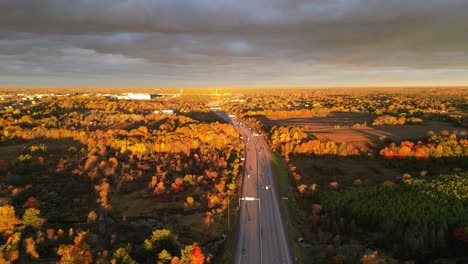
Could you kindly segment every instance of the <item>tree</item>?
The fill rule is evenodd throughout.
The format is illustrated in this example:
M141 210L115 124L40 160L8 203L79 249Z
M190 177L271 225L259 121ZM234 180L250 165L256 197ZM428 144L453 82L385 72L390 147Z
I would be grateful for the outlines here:
M307 188L308 186L306 184L302 184L298 186L297 187L297 188L300 194L302 195Z
M180 260L179 257L175 256L174 256L171 261L170 264L180 264Z
M56 253L61 257L58 263L61 264L92 264L92 256L90 251L90 247L86 241L86 238L89 232L81 232L75 237L73 245L60 245Z
M36 250L36 245L34 239L30 237L27 237L23 242L27 255L28 253L31 257L31 258L35 259L39 258L39 255Z
M194 202L194 198L192 196L188 196L186 199L186 203L184 203L185 207L190 208L193 204Z
M34 197L29 197L27 201L24 203L23 207L26 208L31 208L40 209L41 206L38 200Z
M118 165L118 162L116 158L114 157L112 157L108 159L108 161L112 168L116 169Z
M168 249L172 246L173 236L172 232L170 230L166 229L161 229L153 231L151 238L152 244L153 242L153 247L157 249Z
M108 193L110 188L110 184L108 182L106 178L103 178L101 184L95 186L95 190L98 191L98 192L100 199L99 198L102 207L105 209L111 209L111 206L108 201Z
M97 220L97 214L95 210L93 210L89 212L87 218L87 222L93 222Z
M180 191L181 189L181 187L183 183L183 178L179 177L177 177L174 181L174 183L172 185L172 190L176 192Z
M190 257L194 247L194 245L188 245L183 249L181 249L181 257L179 263L182 264L191 264Z
M171 255L168 251L164 249L164 250L161 251L158 255L158 261L159 261L164 264L168 264L172 260L172 256Z
M155 189L154 190L155 193L157 194L161 194L165 192L165 188L166 189L163 181L160 181L157 185Z
M167 229L159 229L154 231L153 231L152 235L150 239L145 239L144 244L143 242L142 248L147 252L144 254L148 255L148 253L155 254L159 251L165 249L172 249L173 235L171 231Z
M25 226L29 226L34 227L36 228L41 226L45 221L45 219L39 217L40 213L40 210L33 208L28 208L23 215L22 220L23 225Z
M8 238L5 244L0 247L0 263L11 263L18 259L19 257L19 245L21 238L21 232L17 232L8 237Z
M205 257L201 250L202 249L198 246L195 246L192 251L191 253L190 260L191 264L203 264L205 259Z
M137 264L137 262L133 259L131 257L129 254L129 253L131 250L131 245L129 244L128 243L126 247L121 247L116 250L113 255L113 257L111 261L111 264Z
M368 254L364 254L361 258L361 263L366 264L374 264L385 263L385 261L381 258L378 256L378 252L377 251L373 251L375 252Z
M21 224L21 221L16 217L14 207L10 205L5 205L0 207L0 234L1 234L5 237L7 237L13 233L17 225Z

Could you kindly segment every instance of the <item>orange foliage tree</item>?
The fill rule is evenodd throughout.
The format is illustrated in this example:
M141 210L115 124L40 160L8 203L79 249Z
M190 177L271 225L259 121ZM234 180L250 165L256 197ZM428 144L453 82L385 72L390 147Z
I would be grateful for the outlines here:
M92 255L90 251L90 245L86 242L87 232L81 232L75 237L73 245L60 245L56 253L61 257L58 263L63 264L73 263L92 264Z

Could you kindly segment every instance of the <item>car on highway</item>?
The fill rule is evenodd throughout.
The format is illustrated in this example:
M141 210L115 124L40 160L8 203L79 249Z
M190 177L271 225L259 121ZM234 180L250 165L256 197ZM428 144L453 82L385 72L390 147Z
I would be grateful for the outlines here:
M266 185L265 188L267 190L271 189L271 185Z

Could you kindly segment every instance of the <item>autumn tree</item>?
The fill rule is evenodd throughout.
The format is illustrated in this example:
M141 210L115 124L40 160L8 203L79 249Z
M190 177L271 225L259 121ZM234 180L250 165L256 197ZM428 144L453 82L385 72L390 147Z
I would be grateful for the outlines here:
M131 246L130 244L126 244L128 245L124 247L119 247L114 253L111 262L111 264L137 264L137 262L133 259L131 257L129 254L129 253L131 250Z
M29 208L40 209L41 206L38 200L34 197L29 197L27 201L24 203L23 207L28 209Z
M158 261L163 264L169 264L172 259L172 257L170 253L166 250L165 249L161 251L158 255Z
M186 208L190 208L192 206L194 202L194 198L192 196L188 196L187 198L186 196L186 203L185 201L184 205Z
M202 249L198 246L195 246L192 251L190 256L190 260L191 264L203 264L205 259L205 257L201 250Z
M170 264L180 264L181 262L180 263L180 258L178 256L174 256L171 261Z
M0 263L11 263L15 261L19 258L19 247L21 238L21 234L20 232L16 232L9 236L5 244L0 247Z
M108 193L110 188L110 184L108 182L106 178L103 178L101 183L100 185L96 185L95 188L99 195L99 199L101 206L105 209L111 209L111 205L109 204L108 197Z
M38 259L39 257L39 255L36 250L36 244L33 238L29 237L25 239L24 239L23 243L27 254L33 259Z
M21 221L16 217L14 207L10 205L5 205L0 207L0 234L1 234L5 237L7 237L13 233L17 225L21 224Z
M95 210L91 210L88 214L87 218L87 222L92 222L96 221L98 216L97 215L96 211Z
M302 185L298 185L297 188L299 192L301 195L307 190L308 186L305 184L300 184Z
M29 226L34 227L36 228L41 226L45 221L45 219L39 217L40 213L40 210L33 208L28 208L23 215L22 220L23 225L25 226Z
M205 257L201 250L201 248L196 244L192 244L194 245L187 245L181 252L180 264L203 264L205 259Z
M149 239L145 239L143 243L140 248L140 254L144 258L153 258L157 256L157 253L165 249L166 250L172 251L173 245L173 235L171 231L167 229L159 229L154 231Z
M89 244L86 242L86 238L89 232L81 232L75 237L73 245L60 245L56 253L61 257L58 263L63 264L92 264L92 257Z

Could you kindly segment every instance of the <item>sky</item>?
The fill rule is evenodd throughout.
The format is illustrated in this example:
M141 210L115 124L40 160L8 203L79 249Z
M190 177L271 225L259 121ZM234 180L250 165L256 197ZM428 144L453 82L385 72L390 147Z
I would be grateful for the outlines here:
M244 86L270 87L288 86L407 86L468 85L468 0L210 0L0 0L0 86L144 86L223 87Z

